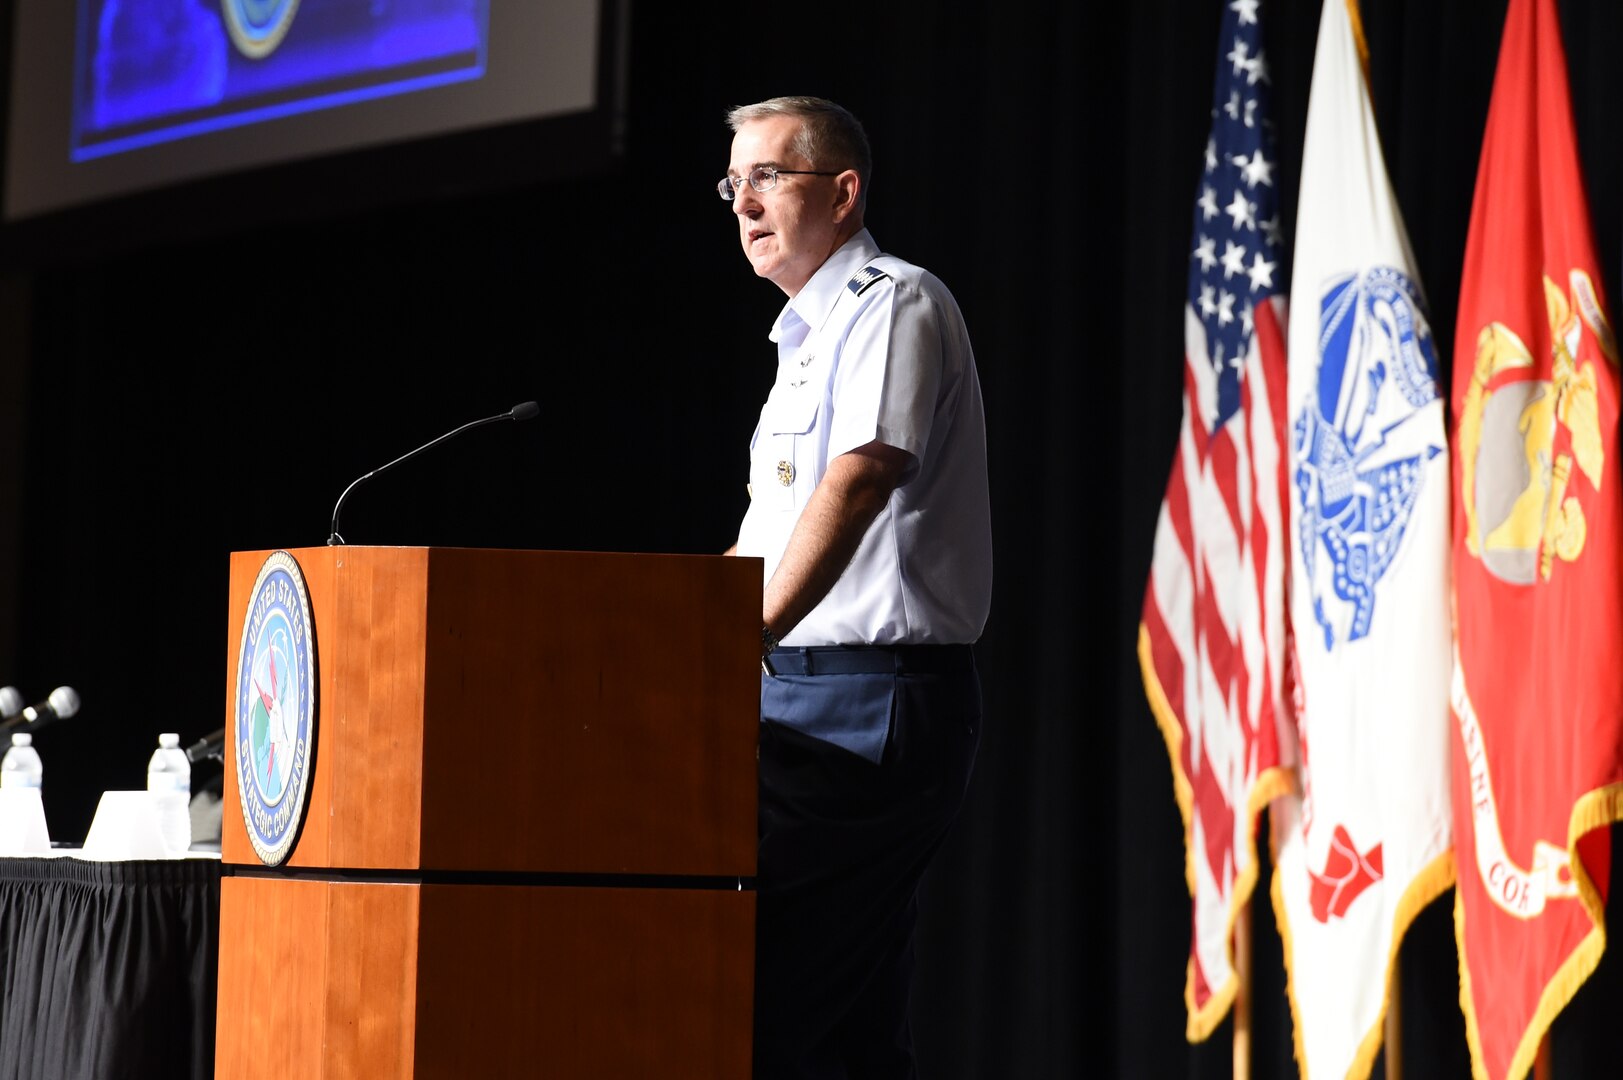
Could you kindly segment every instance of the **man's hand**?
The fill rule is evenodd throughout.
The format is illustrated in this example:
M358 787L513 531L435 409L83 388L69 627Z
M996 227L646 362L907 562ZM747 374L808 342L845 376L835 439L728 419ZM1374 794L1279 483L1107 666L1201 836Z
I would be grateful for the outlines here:
M900 482L913 457L905 451L876 440L834 458L812 494L791 535L782 558L765 590L763 610L764 625L780 638L788 634L828 593L848 565L867 530Z

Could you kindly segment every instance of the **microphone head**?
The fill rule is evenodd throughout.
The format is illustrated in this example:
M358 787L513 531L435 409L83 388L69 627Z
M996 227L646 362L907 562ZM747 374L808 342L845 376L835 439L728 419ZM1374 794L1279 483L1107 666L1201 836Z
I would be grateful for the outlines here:
M509 414L513 419L521 421L536 417L539 413L539 407L535 401L528 401L515 406L511 409Z
M60 686L49 695L48 704L59 719L66 719L76 714L80 707L80 696L73 688L66 686Z
M0 687L0 719L10 719L20 714L26 706L26 702L18 689L12 686Z

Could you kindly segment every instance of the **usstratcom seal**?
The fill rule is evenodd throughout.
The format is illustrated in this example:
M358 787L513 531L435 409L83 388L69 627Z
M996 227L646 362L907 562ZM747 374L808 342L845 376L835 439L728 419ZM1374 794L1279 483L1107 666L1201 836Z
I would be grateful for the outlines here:
M306 806L316 736L314 658L311 612L305 582L296 560L286 551L275 551L263 563L250 596L242 632L235 697L236 715L235 733L239 796L248 836L262 863L273 866L283 863L291 852Z

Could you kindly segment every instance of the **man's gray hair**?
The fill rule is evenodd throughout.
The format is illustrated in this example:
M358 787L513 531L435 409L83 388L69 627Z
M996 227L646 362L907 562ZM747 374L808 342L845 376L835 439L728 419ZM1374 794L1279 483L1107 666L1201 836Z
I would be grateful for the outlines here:
M802 121L801 129L791 147L816 169L856 170L861 180L859 207L865 207L872 170L872 154L865 131L860 121L844 107L826 99L808 96L782 96L749 105L733 107L726 116L730 130L736 133L747 123L782 116L794 117Z

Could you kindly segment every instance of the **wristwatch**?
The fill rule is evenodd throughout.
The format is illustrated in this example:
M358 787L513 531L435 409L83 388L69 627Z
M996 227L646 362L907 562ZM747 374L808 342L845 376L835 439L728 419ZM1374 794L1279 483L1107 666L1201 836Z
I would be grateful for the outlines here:
M763 673L770 677L775 677L776 673L770 659L771 652L777 648L779 643L777 638L767 626L763 625L761 635L761 665Z

